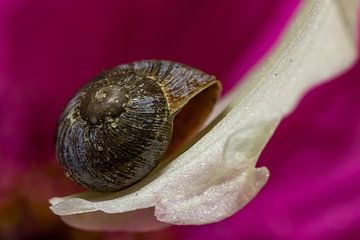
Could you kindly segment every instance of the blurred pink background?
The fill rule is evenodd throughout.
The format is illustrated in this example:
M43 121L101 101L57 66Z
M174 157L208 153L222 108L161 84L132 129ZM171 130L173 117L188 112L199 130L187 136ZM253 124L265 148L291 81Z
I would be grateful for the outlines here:
M179 0L104 1L100 2L88 1L0 0L0 217L0 239L174 239L190 240L195 239L360 239L360 81L360 64L358 63L347 73L309 92L295 112L283 121L262 155L258 165L266 165L272 173L269 182L256 198L242 210L233 216L219 223L202 226L178 226L157 232L137 234L123 233L100 233L80 231L67 226L48 210L48 198L67 194L82 190L63 176L62 169L57 165L54 154L54 147L56 123L63 107L76 90L99 72L119 64L142 59L168 59L188 64L215 75L223 82L225 93L273 46L287 22L298 6L298 0L257 0L245 1L231 0L225 1L205 0L201 1Z

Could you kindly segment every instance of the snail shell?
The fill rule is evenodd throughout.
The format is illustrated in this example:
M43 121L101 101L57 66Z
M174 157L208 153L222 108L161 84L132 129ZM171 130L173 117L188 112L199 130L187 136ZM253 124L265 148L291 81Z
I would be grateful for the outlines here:
M57 134L56 152L58 160L65 170L67 176L79 184L95 191L106 192L117 191L131 186L145 177L157 166L161 159L169 155L189 141L206 119L219 95L221 86L219 82L214 77L194 68L174 62L149 60L136 62L118 66L101 74L78 92L66 107L60 119Z

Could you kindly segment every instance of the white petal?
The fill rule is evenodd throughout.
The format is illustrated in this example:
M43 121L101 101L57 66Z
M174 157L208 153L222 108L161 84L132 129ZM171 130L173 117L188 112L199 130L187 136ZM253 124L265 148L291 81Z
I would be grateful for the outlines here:
M204 224L219 221L231 215L240 209L256 195L266 182L269 174L266 168L255 168L255 164L263 148L282 118L294 109L305 92L309 89L350 67L356 58L356 12L358 0L348 0L306 0L303 4L276 48L265 61L258 65L239 87L223 101L230 102L230 107L226 115L204 136L190 148L165 167L138 185L119 193L105 194L88 192L62 198L54 198L50 200L52 211L63 218L66 223L79 228L94 230L113 230L146 231L164 227L163 222L173 224ZM221 109L225 105L220 103Z

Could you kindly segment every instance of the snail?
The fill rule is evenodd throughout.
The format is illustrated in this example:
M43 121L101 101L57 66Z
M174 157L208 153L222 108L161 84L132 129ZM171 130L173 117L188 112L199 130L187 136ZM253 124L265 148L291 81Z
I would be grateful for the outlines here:
M57 130L56 153L59 164L64 168L65 175L80 185L92 190L100 192L114 192L130 187L149 175L166 156L170 156L193 138L208 116L220 94L221 88L220 82L214 77L192 67L178 63L168 61L144 60L118 66L101 74L87 84L73 97L65 108L60 118Z

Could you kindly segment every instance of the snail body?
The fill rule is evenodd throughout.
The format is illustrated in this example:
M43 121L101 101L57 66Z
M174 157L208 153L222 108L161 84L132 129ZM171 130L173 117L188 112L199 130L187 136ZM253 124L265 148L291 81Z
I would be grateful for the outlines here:
M110 192L122 190L135 184L152 172L163 158L185 144L196 132L206 119L219 95L220 91L220 84L213 76L205 74L201 71L182 64L166 61L147 60L118 66L101 74L78 92L66 107L60 119L57 134L56 152L58 160L65 170L67 176L79 184L92 190L103 192Z

